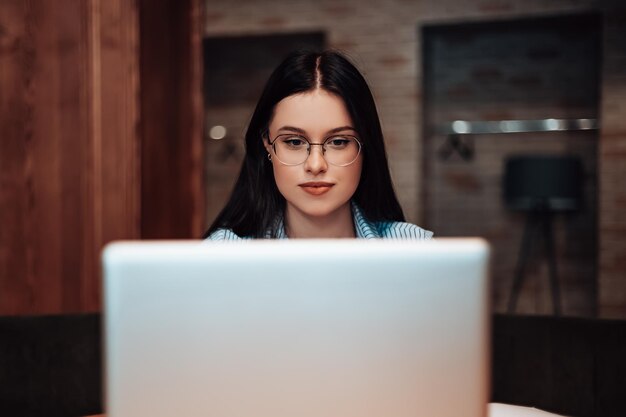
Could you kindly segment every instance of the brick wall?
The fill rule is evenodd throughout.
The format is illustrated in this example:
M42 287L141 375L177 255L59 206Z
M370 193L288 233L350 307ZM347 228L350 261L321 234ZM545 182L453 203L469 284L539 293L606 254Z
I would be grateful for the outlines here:
M626 162L626 12L622 9L621 13L608 13L605 20L604 43L604 54L601 93L602 97L601 104L602 126L599 154L599 176L600 180L599 201L599 277L598 282L600 309L600 315L604 317L613 317L626 318Z
M206 36L248 36L309 31L325 33L328 45L343 50L352 57L370 83L378 105L387 143L392 173L400 200L410 221L431 228L423 199L425 193L424 162L423 112L421 26L442 23L482 21L594 11L604 12L604 55L602 65L600 110L603 123L599 141L598 180L598 231L599 265L597 285L599 313L605 317L626 317L626 265L620 256L626 254L626 219L619 214L626 204L626 187L619 185L626 172L626 126L621 111L626 109L626 78L622 69L626 67L624 6L619 1L565 0L529 0L525 1L509 0L395 0L369 1L355 0L310 2L305 0L228 1L211 0L206 2ZM230 162L231 168L221 170L221 177L216 178L207 167L209 218L221 206L236 172L236 162ZM231 109L230 118L244 124L251 111ZM207 142L207 155L224 146ZM495 291L496 306L501 305L503 291ZM543 312L541 302L537 307L529 306L529 312ZM207 165L216 164L215 159L208 158Z

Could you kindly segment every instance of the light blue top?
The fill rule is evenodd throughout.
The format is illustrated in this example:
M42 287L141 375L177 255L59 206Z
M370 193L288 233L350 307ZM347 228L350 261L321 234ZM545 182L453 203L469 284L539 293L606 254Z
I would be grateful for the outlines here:
M413 224L404 222L388 221L372 222L365 218L360 209L354 202L351 206L357 238L368 239L378 239L376 238L394 239L428 240L432 238L433 232L421 228ZM231 230L222 228L215 231L206 239L211 240L228 240L251 239L251 237L240 237ZM283 218L277 219L276 238L281 239L287 239L288 237L285 231ZM266 238L271 238L269 230Z

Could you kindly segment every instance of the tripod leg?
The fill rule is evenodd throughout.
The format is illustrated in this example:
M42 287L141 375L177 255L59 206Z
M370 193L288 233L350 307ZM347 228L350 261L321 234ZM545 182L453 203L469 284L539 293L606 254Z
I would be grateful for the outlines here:
M548 212L542 216L543 230L546 251L548 264L553 307L554 314L557 316L561 315L560 291L558 277L553 233L552 220L552 214Z
M524 275L525 267L528 259L531 246L532 238L536 222L535 213L527 213L527 217L517 263L515 273L513 284L509 299L507 312L510 314L514 313L519 295L522 286Z

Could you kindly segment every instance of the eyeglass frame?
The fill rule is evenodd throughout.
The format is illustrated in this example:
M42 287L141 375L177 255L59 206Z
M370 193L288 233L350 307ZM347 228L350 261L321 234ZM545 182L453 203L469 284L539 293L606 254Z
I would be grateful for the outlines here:
M327 163L339 167L344 167L352 165L358 158L361 152L363 145L357 136L349 134L344 135L338 134L329 136L321 143L313 143L309 141L307 137L296 133L284 133L278 134L272 141L270 138L268 132L265 135L269 145L271 145L277 160L282 164L288 166L296 166L304 164L310 156L311 148L313 146L322 146L322 155ZM357 154L353 160L347 164L344 165L340 165L332 163L325 158L326 151L325 146L328 141L333 138L340 137L340 136L349 137L354 139L358 145L358 150ZM307 149L307 157L302 162L295 164L289 164L281 161L276 150L275 143L280 136L294 136L303 139L308 144Z

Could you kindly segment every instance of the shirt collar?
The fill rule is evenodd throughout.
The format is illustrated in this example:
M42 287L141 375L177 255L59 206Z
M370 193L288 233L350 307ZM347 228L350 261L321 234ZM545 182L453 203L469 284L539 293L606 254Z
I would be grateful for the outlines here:
M354 201L351 205L352 209L353 219L357 238L368 239L375 239L381 237L375 225L364 216L360 208Z

